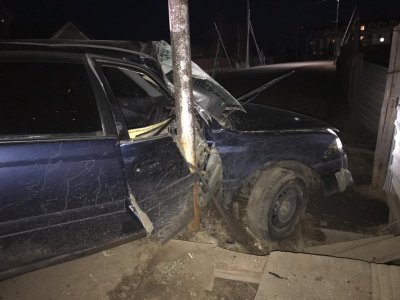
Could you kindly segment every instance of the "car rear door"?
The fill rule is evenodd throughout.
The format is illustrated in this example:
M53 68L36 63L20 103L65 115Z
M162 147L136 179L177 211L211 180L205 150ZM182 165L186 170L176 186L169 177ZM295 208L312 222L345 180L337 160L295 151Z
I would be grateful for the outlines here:
M173 99L167 92L159 78L152 73L141 68L98 59L97 68L100 76L105 83L106 90L113 104L116 122L121 125L122 129L120 133L121 140L120 145L127 181L131 192L132 207L138 214L143 213L151 224L147 226L148 231L153 228L160 241L166 241L189 223L193 216L192 185L196 177L190 170L179 149L173 137L173 117L171 113L174 103Z
M10 54L3 53L0 57L0 251L0 277L15 274L22 270L22 266L30 265L27 269L42 265L45 259L52 258L53 262L60 258L83 251L91 250L138 235L142 236L143 228L137 218L127 212L128 191L123 170L124 164L112 115L104 94L98 89L99 85L90 69L84 56L74 55L46 55L42 53Z

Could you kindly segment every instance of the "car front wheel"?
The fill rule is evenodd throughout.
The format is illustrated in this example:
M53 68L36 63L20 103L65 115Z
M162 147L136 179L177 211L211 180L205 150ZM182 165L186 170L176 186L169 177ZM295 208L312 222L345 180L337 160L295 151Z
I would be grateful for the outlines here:
M256 181L251 192L247 208L247 219L249 227L253 234L260 238L268 240L281 240L291 235L304 212L306 201L306 186L300 174L288 169L277 167L273 167L262 172Z

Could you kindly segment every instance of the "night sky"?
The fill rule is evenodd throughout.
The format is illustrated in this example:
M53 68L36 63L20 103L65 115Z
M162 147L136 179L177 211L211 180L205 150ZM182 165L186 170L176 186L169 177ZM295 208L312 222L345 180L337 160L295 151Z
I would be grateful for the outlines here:
M169 40L168 13L167 0L120 0L116 1L90 0L81 1L73 0L64 1L0 0L1 6L7 8L14 16L14 21L10 29L11 38L47 38L70 19L94 39ZM336 18L336 0L250 0L251 12L251 17L256 35L262 47L267 48L275 43L284 35L294 31L307 31L314 28L319 28L333 25ZM190 20L192 41L206 41L215 37L213 22L217 21L222 31L236 27L244 27L246 8L246 0L190 0ZM339 19L340 23L346 23L354 7L359 3L361 19L375 19L391 17L400 18L400 0L340 0L340 12Z

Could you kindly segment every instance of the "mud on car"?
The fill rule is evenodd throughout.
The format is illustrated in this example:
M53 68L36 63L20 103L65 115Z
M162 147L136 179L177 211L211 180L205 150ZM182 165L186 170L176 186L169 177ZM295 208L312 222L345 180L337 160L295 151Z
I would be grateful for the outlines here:
M243 188L248 190L247 223L252 233L262 239L279 240L290 235L302 214L310 195L317 192L327 195L344 190L351 181L347 158L335 129L323 122L303 115L271 107L241 103L197 66L193 64L194 93L197 121L197 139L198 173L191 173L177 143L172 88L171 49L165 42L144 43L111 41L54 41L5 41L0 44L0 276L4 278L152 234L163 242L171 238L191 220L193 212L192 184L200 175L202 188L200 204L205 207L214 196L225 207L229 207Z

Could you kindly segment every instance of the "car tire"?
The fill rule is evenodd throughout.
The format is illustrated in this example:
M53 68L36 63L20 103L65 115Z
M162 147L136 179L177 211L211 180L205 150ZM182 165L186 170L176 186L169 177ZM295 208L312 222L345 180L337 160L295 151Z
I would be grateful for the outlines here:
M256 181L251 191L247 207L247 222L252 233L259 238L272 241L282 240L292 234L296 226L304 212L306 204L306 186L301 175L294 171L278 167L273 167L262 172Z

